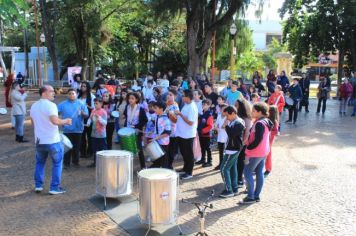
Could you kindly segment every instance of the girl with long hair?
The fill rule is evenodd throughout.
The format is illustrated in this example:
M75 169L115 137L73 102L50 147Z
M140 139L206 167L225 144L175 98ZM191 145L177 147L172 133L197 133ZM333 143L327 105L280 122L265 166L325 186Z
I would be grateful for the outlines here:
M103 109L107 112L107 116L106 135L106 139L108 151L112 149L112 139L115 128L115 116L114 118L111 114L111 112L116 110L116 105L112 99L112 98L108 92L105 92L103 95Z
M270 151L267 156L266 158L265 167L264 177L267 177L271 171L272 167L272 147L274 140L278 133L279 119L279 114L278 107L274 105L273 105L269 107L269 116L268 118L272 121L273 125L273 127L271 131L271 134L269 138L270 147Z

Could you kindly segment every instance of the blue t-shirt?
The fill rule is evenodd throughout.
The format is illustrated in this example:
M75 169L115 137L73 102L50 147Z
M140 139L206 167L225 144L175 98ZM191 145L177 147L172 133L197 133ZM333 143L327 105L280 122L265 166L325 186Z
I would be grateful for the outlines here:
M82 133L84 129L84 117L80 114L79 113L80 110L85 112L88 116L88 111L87 107L79 100L77 99L73 101L67 100L64 101L58 105L58 112L61 116L63 119L70 118L72 119L72 125L64 125L63 128L63 133Z
M227 95L226 102L227 102L229 106L230 105L234 106L236 101L241 98L242 94L240 91L233 92L230 90Z

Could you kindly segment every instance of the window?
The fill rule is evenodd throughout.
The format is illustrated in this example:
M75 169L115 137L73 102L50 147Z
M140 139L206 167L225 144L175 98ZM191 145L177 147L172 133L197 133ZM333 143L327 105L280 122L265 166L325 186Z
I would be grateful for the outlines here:
M280 44L282 41L282 35L274 34L267 34L266 37L266 44L267 46L271 44L273 39L276 39Z

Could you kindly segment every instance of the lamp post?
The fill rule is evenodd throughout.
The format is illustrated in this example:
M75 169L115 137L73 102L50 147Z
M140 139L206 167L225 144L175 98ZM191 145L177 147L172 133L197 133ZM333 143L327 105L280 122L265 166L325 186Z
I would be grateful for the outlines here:
M47 81L47 71L46 56L44 44L45 42L45 35L42 33L40 37L40 41L43 43L42 52L43 57L44 69L44 80Z
M231 40L230 63L230 79L234 80L236 79L235 70L235 57L236 53L235 42L235 36L237 31L237 27L236 26L234 22L230 27L229 33L230 31Z
M37 4L36 0L32 0L33 8L34 9L35 23L36 40L37 54L37 69L38 85L41 86L42 86L41 72L40 57L39 40L38 20L38 11Z

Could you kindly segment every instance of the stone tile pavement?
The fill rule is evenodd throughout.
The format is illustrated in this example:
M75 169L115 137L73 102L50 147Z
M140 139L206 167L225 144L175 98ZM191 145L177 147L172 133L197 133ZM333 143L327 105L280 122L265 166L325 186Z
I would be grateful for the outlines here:
M249 206L241 206L236 203L246 195L241 194L233 198L225 199L213 198L214 209L208 211L206 225L208 235L352 235L356 235L356 118L338 116L338 101L329 101L325 116L315 114L315 101L311 100L311 113L301 113L296 125L282 124L282 134L277 140L273 148L273 171L266 180L260 202ZM15 132L9 128L9 116L0 116L0 235L129 235L101 211L88 201L95 191L95 170L86 168L72 169L63 172L63 185L69 192L60 196L51 196L45 193L36 195L33 190L34 149L32 143L18 145L13 141ZM180 183L180 197L193 201L200 201L206 197L213 188L218 194L223 188L220 174L210 168L195 167L195 178ZM186 234L194 234L198 229L199 223L195 208L188 204L180 203L180 214L179 223ZM32 140L32 128L26 123L26 136ZM50 164L47 164L46 191L49 184ZM29 104L36 99L36 95L30 95ZM81 159L81 163L84 167L90 160ZM213 158L216 163L217 154Z

